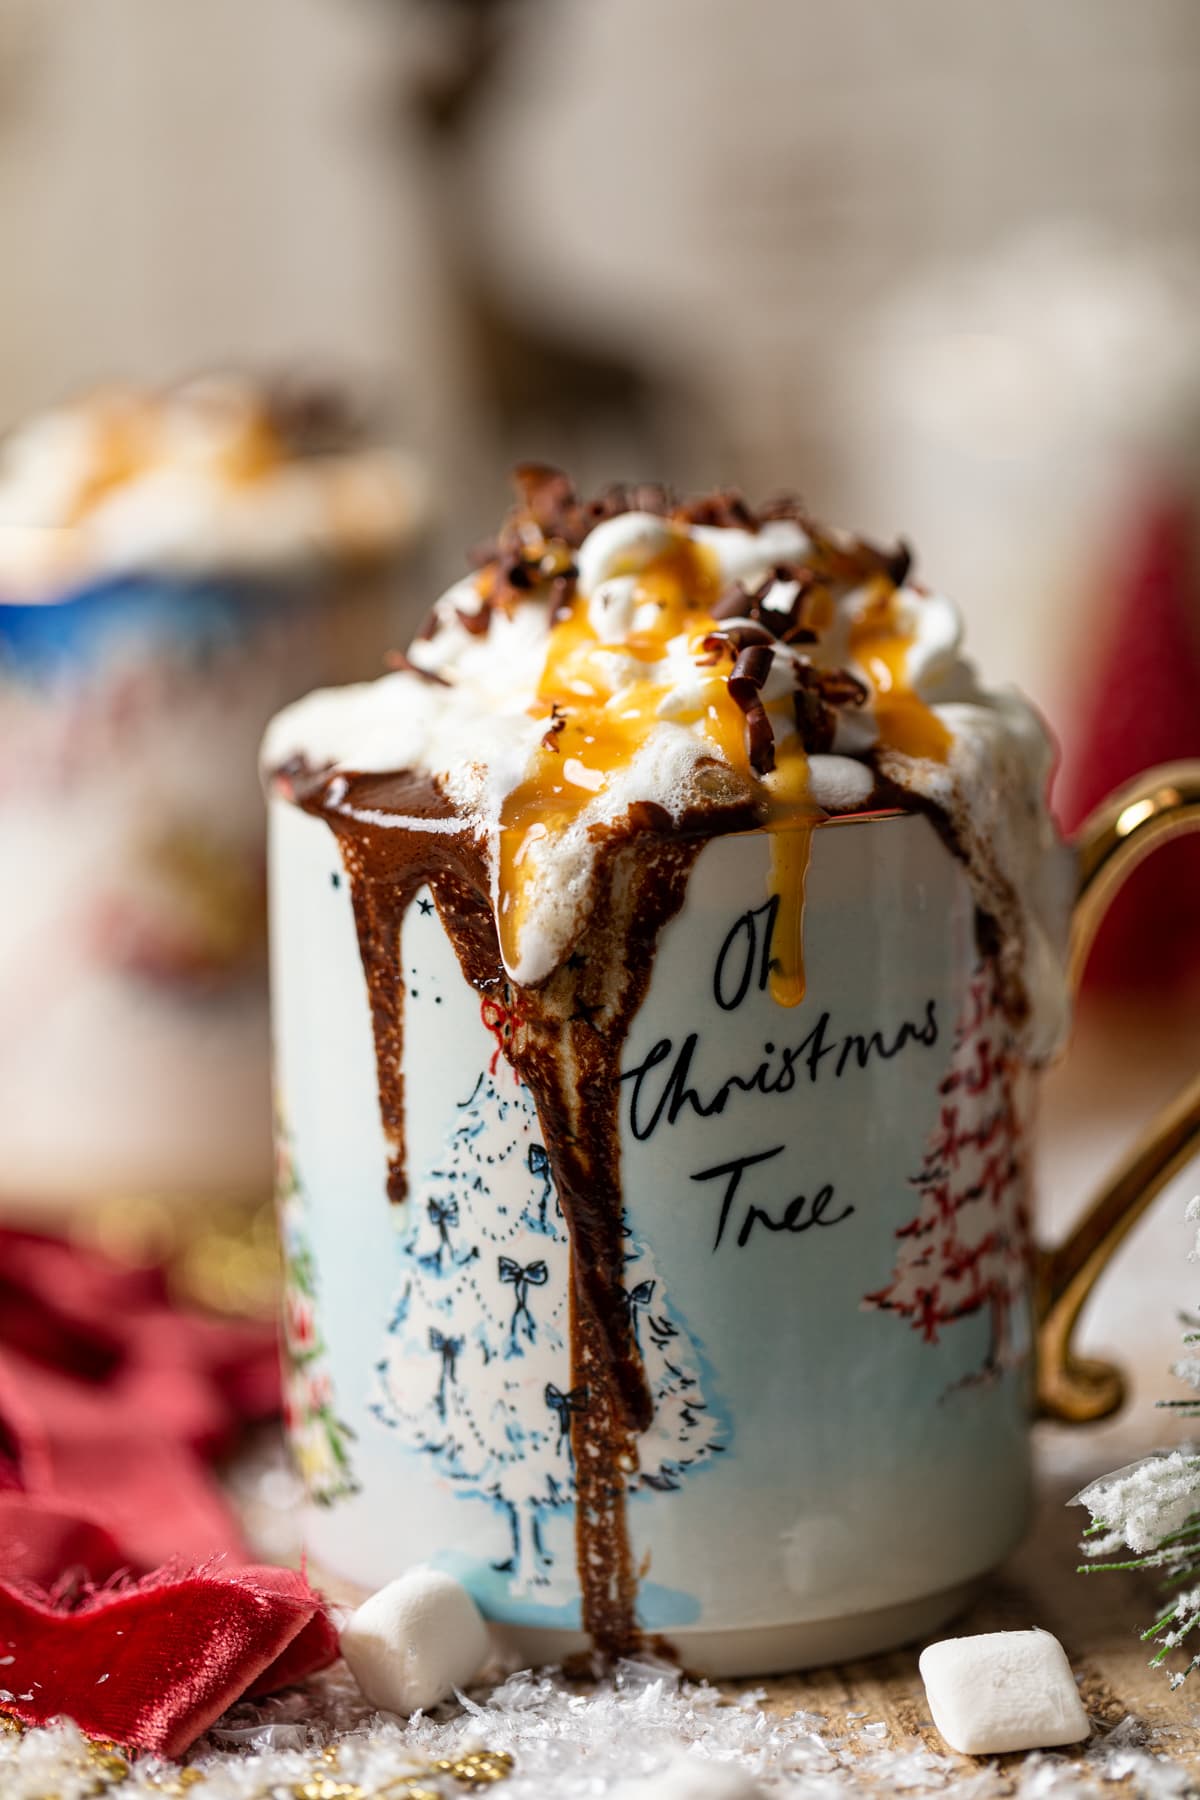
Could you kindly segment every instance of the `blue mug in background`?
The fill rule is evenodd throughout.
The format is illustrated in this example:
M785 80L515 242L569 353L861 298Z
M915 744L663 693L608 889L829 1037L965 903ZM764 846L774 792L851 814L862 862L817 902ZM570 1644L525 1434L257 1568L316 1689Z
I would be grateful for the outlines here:
M264 1192L270 1181L270 1113L265 958L265 845L255 754L264 722L278 706L318 681L376 665L386 640L387 596L381 584L356 587L288 572L254 577L155 573L114 576L44 600L0 600L0 833L9 880L0 925L0 1004L6 1024L0 1058L0 1199L8 1212L47 1212L119 1195L230 1196Z

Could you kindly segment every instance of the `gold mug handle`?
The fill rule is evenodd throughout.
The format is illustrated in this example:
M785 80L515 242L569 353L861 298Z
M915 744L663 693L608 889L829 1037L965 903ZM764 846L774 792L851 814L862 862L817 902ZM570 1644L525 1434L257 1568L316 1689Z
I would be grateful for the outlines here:
M1069 1423L1092 1422L1108 1416L1121 1405L1126 1389L1120 1370L1105 1362L1075 1355L1073 1332L1092 1288L1118 1246L1158 1192L1200 1147L1200 1075L1157 1115L1065 1241L1055 1249L1039 1251L1035 1279L1035 1303L1038 1322L1038 1398L1040 1414ZM1132 869L1168 838L1200 828L1200 760L1153 768L1119 788L1090 815L1077 834L1078 881L1068 961L1072 985L1077 984L1106 906Z

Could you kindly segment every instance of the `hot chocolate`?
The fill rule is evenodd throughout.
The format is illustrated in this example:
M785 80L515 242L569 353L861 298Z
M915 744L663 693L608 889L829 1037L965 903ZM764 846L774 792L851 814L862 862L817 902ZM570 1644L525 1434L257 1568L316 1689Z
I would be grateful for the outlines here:
M645 1076L640 1113L665 1104L666 1071L621 1066L627 1035L649 984L659 935L685 904L692 864L714 838L755 831L770 840L769 872L715 972L717 1006L731 1012L752 985L789 1013L805 1000L804 888L814 834L837 820L914 812L928 816L961 861L975 903L977 943L1007 1031L1033 1063L1049 1056L1064 1031L1067 879L1044 799L1052 752L1041 724L1020 697L986 691L962 656L957 610L914 579L910 554L824 530L790 499L754 511L730 492L681 505L660 488L614 489L589 504L554 470L518 470L518 503L470 575L447 591L395 670L371 685L316 693L278 716L267 734L263 761L278 793L326 821L339 840L368 987L392 1201L407 1196L403 925L412 902L433 903L502 1053L532 1096L571 1246L570 1393L560 1395L572 1453L582 1625L601 1649L624 1653L638 1644L637 1571L628 1536L625 1500L654 1411L625 1273L620 1113ZM786 1218L731 1191L721 1221L732 1242L830 1226L843 1203L817 1188ZM933 1014L913 1019L905 1041L936 1042ZM895 907L922 906L921 894L896 893Z

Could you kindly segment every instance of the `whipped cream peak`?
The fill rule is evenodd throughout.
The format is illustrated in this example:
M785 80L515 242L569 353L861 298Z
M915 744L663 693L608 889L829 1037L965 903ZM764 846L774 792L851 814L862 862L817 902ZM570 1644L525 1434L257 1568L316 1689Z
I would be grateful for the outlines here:
M424 477L413 460L389 450L364 448L359 429L333 391L293 382L270 385L215 374L162 390L115 387L96 390L29 421L0 442L0 601L54 601L106 576L166 572L189 576L221 572L264 574L319 565L375 563L388 559L411 536L426 510Z
M292 762L362 774L420 770L488 845L499 946L511 978L539 985L566 959L588 914L593 874L606 837L648 827L693 835L758 827L772 834L782 911L796 916L779 940L798 944L810 832L831 814L909 807L937 812L962 854L979 903L996 922L1010 1005L1035 1056L1049 1054L1064 1027L1066 991L1048 992L1045 969L1061 965L1066 910L1044 795L1052 751L1041 723L1021 699L986 692L962 652L958 609L911 579L912 554L820 528L790 499L756 512L729 491L683 505L662 488L614 489L586 504L559 472L529 465L517 471L518 503L473 572L444 593L396 673L373 685L311 696L274 721L263 752L268 770ZM797 1004L805 991L800 951L772 982L781 1004Z

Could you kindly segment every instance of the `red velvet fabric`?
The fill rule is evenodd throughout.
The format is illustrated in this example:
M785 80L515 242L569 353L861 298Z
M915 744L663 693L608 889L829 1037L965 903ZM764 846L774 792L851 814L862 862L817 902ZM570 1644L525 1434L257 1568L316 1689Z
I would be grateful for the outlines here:
M212 1319L173 1307L159 1272L127 1269L75 1246L34 1233L0 1230L0 1705L30 1723L67 1713L88 1730L129 1745L175 1754L234 1700L299 1678L336 1656L336 1639L319 1596L291 1571L246 1567L242 1535L211 1470L212 1460L232 1447L242 1429L279 1411L275 1333L263 1326Z
M319 1597L295 1571L260 1566L201 1571L174 1579L153 1577L132 1589L96 1595L74 1610L65 1610L0 1584L0 1637L8 1695L2 1706L31 1725L67 1714L86 1732L166 1756L179 1756L234 1700L279 1688L330 1662L337 1653L336 1634Z

